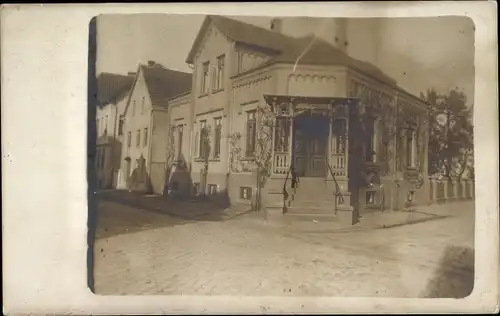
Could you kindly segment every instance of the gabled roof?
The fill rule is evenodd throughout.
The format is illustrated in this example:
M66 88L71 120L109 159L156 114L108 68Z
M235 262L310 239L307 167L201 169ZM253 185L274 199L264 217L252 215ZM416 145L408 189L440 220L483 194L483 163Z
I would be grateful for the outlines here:
M192 74L184 72L168 69L160 64L156 63L153 65L140 65L139 67L143 75L151 100L153 106L158 107L162 107L166 106L167 100L182 93L190 91L192 86Z
M98 75L97 82L97 97L98 101L101 106L111 103L114 103L125 97L131 88L134 81L134 77L130 76L116 74L104 72Z
M313 35L297 38L293 37L274 31L225 17L209 15L205 19L195 40L186 60L187 63L193 63L197 51L203 37L211 22L226 36L231 40L237 43L258 47L269 51L272 58L268 64L279 62L286 63L295 63L300 56L299 64L314 64L346 66L359 71L376 78L390 85L397 85L396 81L374 65L352 58L342 51L324 40L317 38L315 40Z

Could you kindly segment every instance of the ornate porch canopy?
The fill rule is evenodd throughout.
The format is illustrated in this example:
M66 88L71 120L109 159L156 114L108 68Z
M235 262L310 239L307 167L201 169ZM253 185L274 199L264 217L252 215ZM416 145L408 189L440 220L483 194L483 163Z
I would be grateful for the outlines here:
M300 96L280 95L269 95L265 94L264 98L266 102L276 114L284 116L290 116L307 111L314 111L321 112L328 115L333 115L338 107L348 107L355 106L360 100L357 98L329 97Z

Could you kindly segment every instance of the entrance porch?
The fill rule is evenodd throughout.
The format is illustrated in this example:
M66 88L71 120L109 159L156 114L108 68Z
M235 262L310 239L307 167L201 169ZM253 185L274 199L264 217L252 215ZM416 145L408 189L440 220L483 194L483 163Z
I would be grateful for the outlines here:
M283 213L292 213L296 210L308 215L317 214L336 216L341 215L338 210L352 222L357 216L353 216L355 208L351 203L352 186L349 182L348 165L348 134L349 112L351 108L358 100L351 98L297 97L287 96L265 95L264 97L273 112L275 119L272 154L273 160L271 180L274 184L277 196L275 202L281 197Z

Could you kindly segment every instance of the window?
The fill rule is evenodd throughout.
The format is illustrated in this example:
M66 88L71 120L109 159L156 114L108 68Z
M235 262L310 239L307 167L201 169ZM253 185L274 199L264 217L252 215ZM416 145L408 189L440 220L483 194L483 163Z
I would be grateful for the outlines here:
M127 139L127 147L130 148L131 146L132 137L132 133L130 132L128 132Z
M280 152L288 152L289 146L290 124L288 118L284 117L277 117L276 119L275 138L275 151Z
M217 57L217 66L215 76L214 88L215 90L219 90L223 89L224 77L225 55L224 57L224 55Z
M218 158L220 157L221 141L222 123L222 119L220 117L214 119L214 124L215 128L214 133L214 158Z
M202 76L201 89L201 93L204 94L208 93L208 89L209 71L209 62L206 62L202 64L202 72L203 70Z
M251 200L252 196L252 189L249 187L240 187L240 199L247 200Z
M145 107L144 105L145 101L145 97L143 95L141 102L141 114L144 114L144 107Z
M209 154L209 143L208 132L206 122L206 120L202 120L201 122L200 120L200 137L199 142L200 140L199 147L199 157L202 158L207 159Z
M366 194L366 204L369 205L373 205L375 204L375 200L376 192L374 191L367 191Z
M183 125L179 125L177 126L178 132L178 138L177 155L177 159L179 162L182 158L182 153L183 135Z
M143 145L144 147L147 146L148 140L148 128L145 128L144 131L144 136L143 134L144 139L144 143Z
M246 140L246 157L253 157L255 156L256 131L256 111L248 111L247 113Z
M119 119L118 131L118 135L123 135L123 129L125 121L124 117L122 114Z
M137 101L133 100L132 105L132 116L135 116L136 108L136 102Z
M96 119L96 135L99 136L99 131L100 123L99 125L100 121L99 119Z
M213 195L217 194L218 189L218 185L213 184L209 184L208 187L208 193L209 195Z
M411 167L410 168L415 166L415 138L415 131L411 130L407 130L406 141L406 163L407 167Z
M139 148L140 146L140 138L141 140L140 136L141 132L140 130L137 130L136 139L136 147Z

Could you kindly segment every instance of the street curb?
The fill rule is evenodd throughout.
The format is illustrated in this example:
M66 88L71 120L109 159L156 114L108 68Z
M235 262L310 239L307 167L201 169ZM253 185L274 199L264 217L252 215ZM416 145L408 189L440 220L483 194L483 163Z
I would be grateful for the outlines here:
M322 234L326 233L337 234L341 234L359 232L387 229L416 224L434 220L437 220L447 218L452 216L448 215L437 215L433 214L434 216L432 217L415 220L405 222L401 223L387 225L383 224L362 226L351 226L343 228L326 230L316 230L318 231L310 230L305 230L295 229L287 227L283 227L286 231L293 232L312 234Z
M450 215L442 215L430 214L428 215L433 215L434 217L420 219L407 222L388 225L377 225L377 228L374 229L387 229L404 226L409 225L411 225L425 222L435 220L442 219L450 217Z

